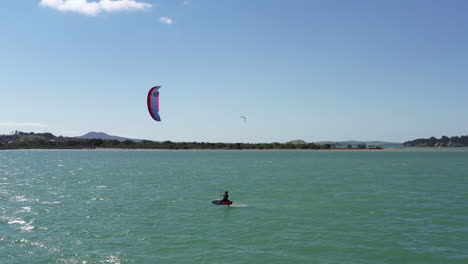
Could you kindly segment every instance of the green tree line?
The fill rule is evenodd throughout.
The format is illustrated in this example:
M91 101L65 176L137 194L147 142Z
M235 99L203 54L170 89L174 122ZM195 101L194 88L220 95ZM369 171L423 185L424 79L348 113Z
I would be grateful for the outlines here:
M329 149L333 146L329 144L321 144L307 143L303 144L283 143L273 142L275 143L230 143L190 142L178 142L166 141L160 142L145 140L138 142L130 140L120 141L116 140L86 139L67 137L57 137L50 133L27 133L17 131L10 135L0 135L0 149L84 149L107 148L138 149L171 149L175 150L192 149L214 149L227 150L260 149Z
M440 139L434 138L436 137L431 137L427 139L417 139L410 141L404 142L403 145L407 147L468 147L468 136L459 136L461 137L456 136L450 137L450 138L446 136L442 136Z

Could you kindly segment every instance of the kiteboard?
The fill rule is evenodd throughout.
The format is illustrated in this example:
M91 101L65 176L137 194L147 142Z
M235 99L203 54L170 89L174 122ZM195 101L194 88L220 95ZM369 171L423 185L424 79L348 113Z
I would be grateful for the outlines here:
M224 201L224 202L221 200L213 200L212 203L216 205L231 205L234 203L231 201Z

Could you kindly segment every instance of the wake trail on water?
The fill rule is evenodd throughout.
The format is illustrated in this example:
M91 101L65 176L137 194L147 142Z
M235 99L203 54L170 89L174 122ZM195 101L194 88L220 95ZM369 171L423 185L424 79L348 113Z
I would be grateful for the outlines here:
M231 207L247 207L250 205L244 204L232 204Z

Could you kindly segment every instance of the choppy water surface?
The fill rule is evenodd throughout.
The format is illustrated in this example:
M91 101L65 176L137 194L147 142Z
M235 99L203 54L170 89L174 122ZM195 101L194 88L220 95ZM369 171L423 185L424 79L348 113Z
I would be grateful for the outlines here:
M0 151L0 263L75 263L79 264L102 263L468 263L468 152L363 152L313 151L307 152L175 151ZM236 205L230 208L212 205L211 201L227 188Z

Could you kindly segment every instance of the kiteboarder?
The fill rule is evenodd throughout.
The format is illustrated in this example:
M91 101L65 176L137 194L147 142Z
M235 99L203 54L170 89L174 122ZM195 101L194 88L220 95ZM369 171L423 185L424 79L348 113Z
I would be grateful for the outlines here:
M221 200L221 204L222 203L226 202L228 206L230 206L229 203L230 202L228 198L229 198L228 191L225 191L224 194L220 194L220 196L223 196L223 200Z

